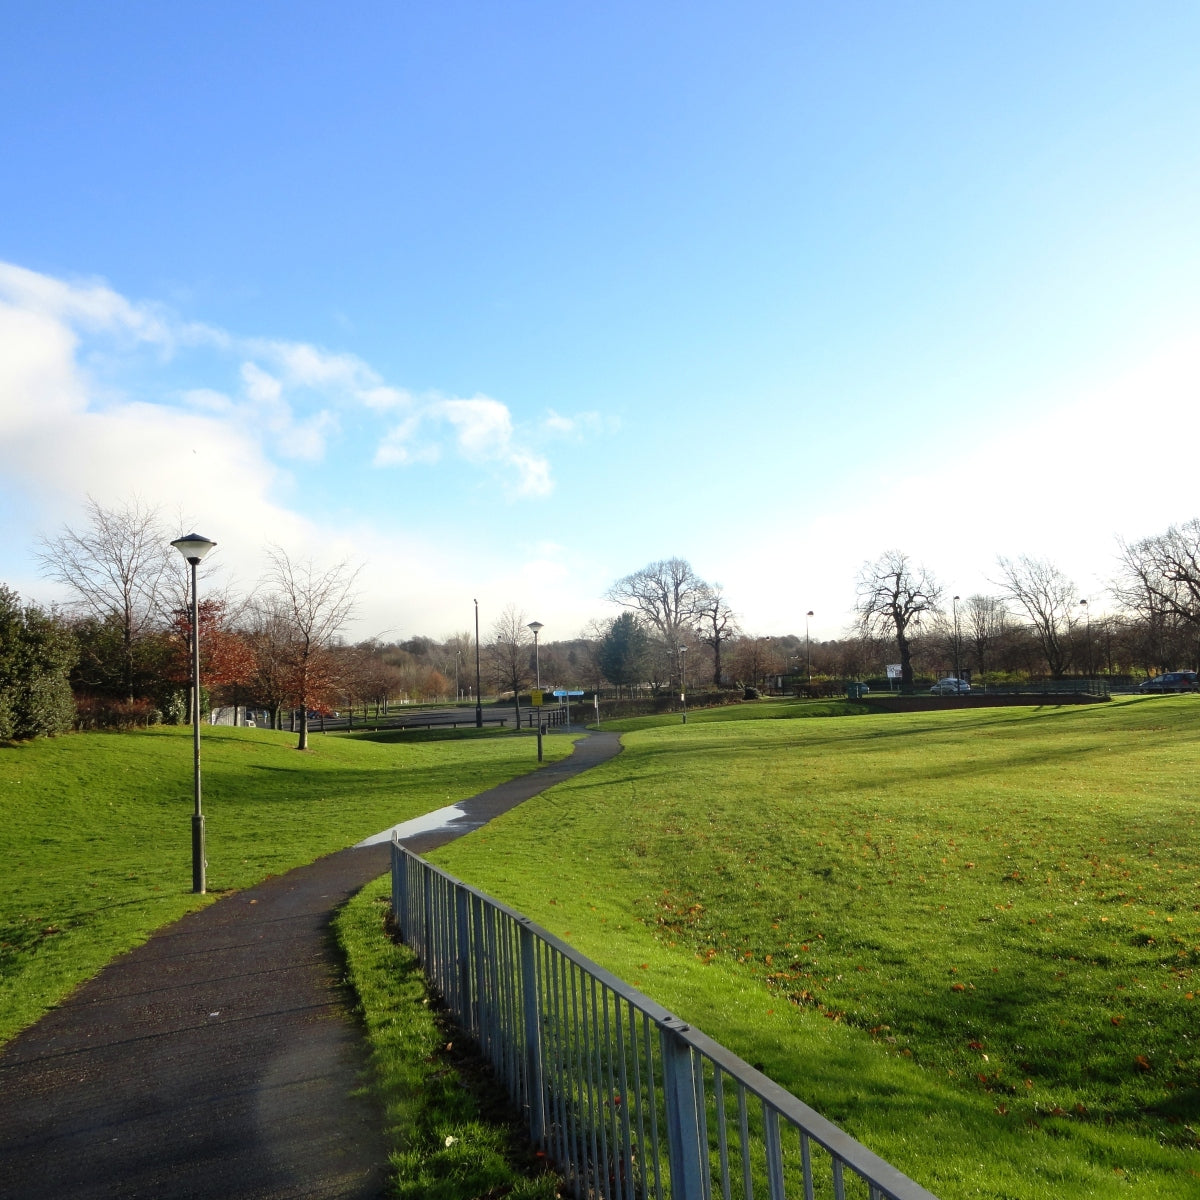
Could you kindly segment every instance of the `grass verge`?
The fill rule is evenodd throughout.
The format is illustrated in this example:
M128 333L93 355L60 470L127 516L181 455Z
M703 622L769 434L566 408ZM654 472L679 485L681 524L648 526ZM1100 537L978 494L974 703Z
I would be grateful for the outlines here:
M314 735L307 753L294 750L294 734L219 726L202 731L209 896L191 894L192 731L164 727L128 734L83 734L0 747L0 1041L7 1040L118 954L142 942L151 932L210 900L359 841L389 826L477 793L536 767L534 738L509 734L415 741ZM570 754L573 742L564 736L545 739L550 760Z
M776 699L751 701L712 708L695 708L688 711L687 724L705 724L778 719L790 720L799 718L862 715L873 711L868 706L846 700L811 700ZM603 721L600 727L609 732L626 733L682 725L682 715L679 711Z
M694 721L627 734L622 756L536 799L433 856L443 866L518 908L736 1051L943 1198L1194 1197L1200 1192L1200 855L1193 781L1200 772L1200 703L1181 697L1130 700L1099 706L859 716L825 721Z
M390 914L389 881L386 877L370 885L339 911L334 926L369 1039L376 1086L385 1108L392 1171L391 1194L403 1200L465 1200L503 1196L518 1200L555 1200L561 1181L546 1169L545 1159L531 1151L525 1132L507 1106L503 1092L432 1003L413 953L387 935L386 924Z

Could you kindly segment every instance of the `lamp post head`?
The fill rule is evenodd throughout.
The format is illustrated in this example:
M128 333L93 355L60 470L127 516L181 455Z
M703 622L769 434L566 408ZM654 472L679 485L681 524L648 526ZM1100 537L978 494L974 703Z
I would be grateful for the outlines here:
M191 533L169 543L178 550L188 562L194 565L199 563L215 547L216 543L196 533Z
M814 611L810 610L806 612L806 617L810 618L814 616Z
M529 623L527 627L532 631L536 639L541 629L544 627L542 623L537 621L534 621Z

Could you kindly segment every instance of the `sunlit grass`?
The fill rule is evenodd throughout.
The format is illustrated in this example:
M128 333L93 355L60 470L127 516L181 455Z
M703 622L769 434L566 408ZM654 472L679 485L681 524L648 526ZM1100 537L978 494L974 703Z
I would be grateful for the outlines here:
M625 735L626 753L433 855L446 868L508 901L725 1043L943 1197L1194 1196L1200 1193L1200 1001L1200 854L1194 781L1200 773L1200 703L1184 696L1055 709L996 709L806 721L693 721Z
M0 1041L9 1038L119 953L141 942L150 932L229 889L242 888L353 843L400 821L462 799L537 766L533 738L506 735L405 739L312 735L309 752L296 752L294 734L216 726L203 731L203 791L206 816L209 898L191 894L192 743L190 730L163 728L128 734L84 734L0 748ZM571 753L570 739L547 738L546 755L555 758Z
M844 700L766 699L727 705L714 708L690 708L687 713L687 724L707 724L746 720L787 719L868 714L874 710L865 705ZM684 724L681 711L633 717L603 720L600 727L608 731L624 733Z

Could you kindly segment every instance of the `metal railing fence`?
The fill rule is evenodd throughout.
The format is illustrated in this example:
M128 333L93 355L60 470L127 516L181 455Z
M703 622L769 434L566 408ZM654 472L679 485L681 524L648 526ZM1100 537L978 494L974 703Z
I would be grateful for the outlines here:
M392 905L403 939L417 954L426 975L460 1027L473 1038L514 1102L527 1116L530 1134L578 1197L603 1200L783 1200L786 1196L813 1200L936 1200L927 1191L732 1053L508 907L440 870L392 841Z

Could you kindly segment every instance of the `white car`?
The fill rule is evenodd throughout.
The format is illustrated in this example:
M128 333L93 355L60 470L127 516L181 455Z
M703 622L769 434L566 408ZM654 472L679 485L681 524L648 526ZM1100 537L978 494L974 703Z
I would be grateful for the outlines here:
M955 695L968 694L972 691L969 682L953 677L948 677L938 681L931 689L931 695Z

